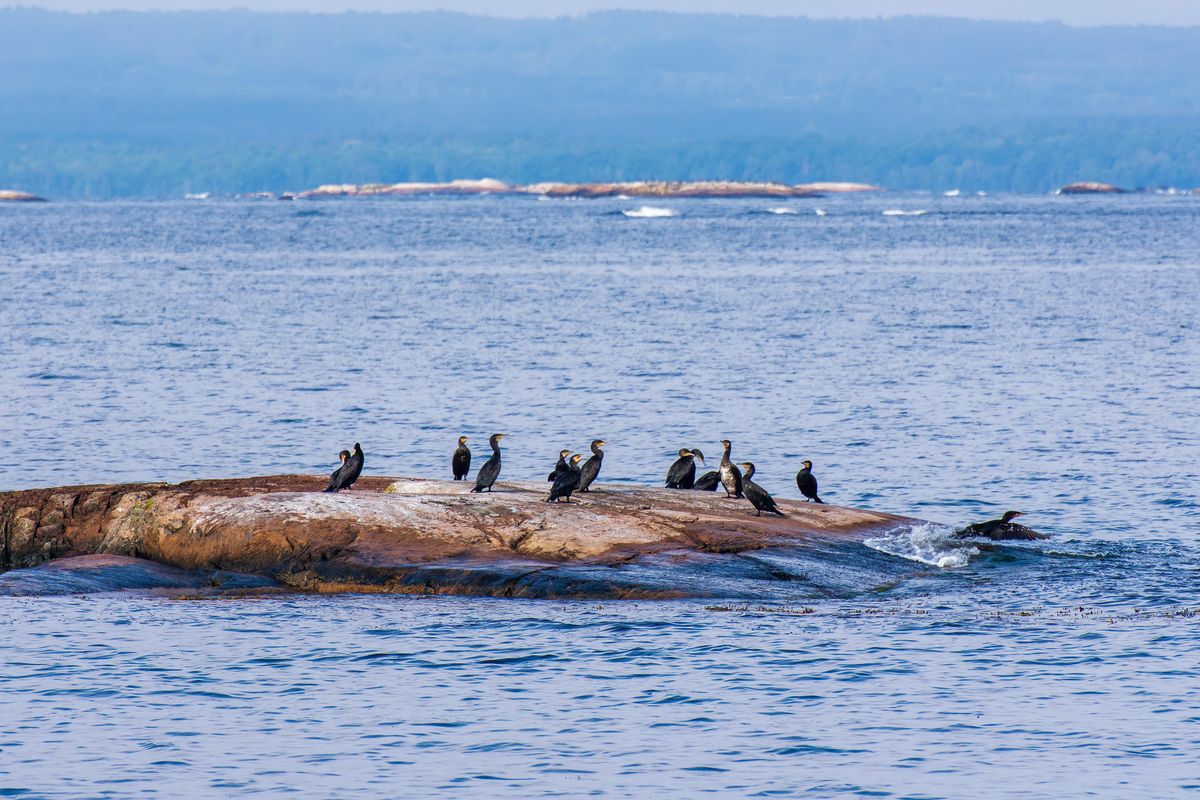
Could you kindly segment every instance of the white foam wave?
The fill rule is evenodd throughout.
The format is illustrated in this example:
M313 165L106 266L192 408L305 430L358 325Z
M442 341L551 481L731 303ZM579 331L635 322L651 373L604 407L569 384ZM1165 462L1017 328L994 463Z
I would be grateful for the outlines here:
M205 200L210 199L210 192L201 192L199 193L187 193L184 195L185 199L194 200Z
M883 216L894 217L920 216L928 213L927 210L922 209L914 210L888 209L882 212Z
M622 200L626 200L630 199L630 196L625 194L618 194L615 199Z
M639 209L623 210L621 213L627 217L636 218L658 218L675 216L675 211L668 208L648 206L641 206Z
M954 538L954 529L948 526L927 523L914 526L904 526L893 530L882 536L865 540L864 544L877 551L941 568L955 568L964 566L981 551L971 542Z
M768 213L779 215L792 215L798 213L796 209L788 207L774 207L768 209Z
M824 209L819 208L815 209L815 214L820 217L827 216L827 212Z
M943 196L950 198L958 197L961 195L961 191L958 189L954 189L943 192Z
M975 192L978 197L986 197L988 196L988 192L980 190L980 191Z

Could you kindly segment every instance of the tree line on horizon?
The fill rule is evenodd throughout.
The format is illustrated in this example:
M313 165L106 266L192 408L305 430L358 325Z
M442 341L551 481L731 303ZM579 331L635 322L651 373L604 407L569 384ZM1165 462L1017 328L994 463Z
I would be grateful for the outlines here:
M1200 28L1093 28L928 18L825 21L619 11L553 20L510 20L447 13L310 15L215 12L69 14L23 8L0 10L0 184L54 197L178 196L184 192L293 191L331 182L386 182L491 177L513 182L690 179L872 182L892 188L1044 192L1072 180L1104 180L1128 187L1200 187L1200 72L1186 68L1200 46Z

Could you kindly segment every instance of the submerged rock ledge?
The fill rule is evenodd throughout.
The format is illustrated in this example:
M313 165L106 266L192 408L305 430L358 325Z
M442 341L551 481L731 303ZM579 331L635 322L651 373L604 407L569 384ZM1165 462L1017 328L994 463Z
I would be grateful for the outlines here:
M769 548L798 548L845 539L857 540L914 520L876 512L780 500L786 518L755 517L747 501L726 499L723 494L598 484L571 504L545 504L546 483L500 482L491 494L470 494L468 482L364 477L352 492L324 494L325 477L286 475L170 484L91 485L0 493L0 567L6 570L31 567L56 559L94 554L135 557L198 573L250 573L302 591L436 593L555 598L686 597L713 594L694 582L697 565Z

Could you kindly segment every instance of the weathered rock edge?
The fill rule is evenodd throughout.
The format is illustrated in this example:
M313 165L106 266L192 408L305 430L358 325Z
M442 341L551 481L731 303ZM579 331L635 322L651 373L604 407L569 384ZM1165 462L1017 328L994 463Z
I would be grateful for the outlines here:
M0 569L32 567L57 558L94 554L133 556L188 570L223 570L262 575L296 589L320 592L442 593L503 596L595 598L701 596L704 590L686 584L649 586L619 581L612 568L651 558L658 565L780 546L797 546L820 539L862 537L913 520L876 512L782 500L780 506L788 517L755 517L747 501L726 499L722 494L600 484L571 504L546 504L546 484L501 482L491 494L468 494L469 484L417 479L363 478L352 492L324 494L325 477L285 475L224 480L62 487L0 493Z

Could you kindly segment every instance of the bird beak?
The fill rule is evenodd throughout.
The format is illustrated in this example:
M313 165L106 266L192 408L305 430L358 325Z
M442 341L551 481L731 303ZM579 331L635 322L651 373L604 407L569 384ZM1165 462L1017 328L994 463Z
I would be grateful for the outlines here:
M699 459L702 464L704 464L705 460L703 455L700 451L696 450L690 450L691 454L695 457Z

